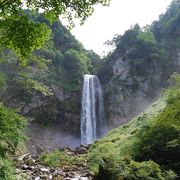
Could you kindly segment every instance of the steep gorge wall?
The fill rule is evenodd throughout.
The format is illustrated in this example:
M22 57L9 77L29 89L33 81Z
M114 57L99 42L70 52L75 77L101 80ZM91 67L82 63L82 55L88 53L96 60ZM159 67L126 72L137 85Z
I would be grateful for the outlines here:
M179 51L174 55L171 60L172 62L171 73L166 71L161 64L150 63L149 62L147 66L143 67L147 74L132 74L133 68L130 64L129 60L125 60L121 57L115 59L111 66L109 65L108 67L112 74L108 81L103 83L104 98L105 104L106 114L108 122L110 129L119 125L126 123L133 117L141 112L159 96L163 90L168 84L167 80L171 77L168 75L174 72L179 72L180 68L179 59ZM99 75L103 77L103 74Z
M159 96L163 90L164 87L168 86L168 80L173 72L180 72L180 11L179 13L180 4L180 0L173 0L167 11L164 15L161 15L159 20L154 22L145 28L140 28L137 24L125 32L123 36L117 34L109 44L115 47L113 51L106 57L105 57L103 65L100 67L98 76L103 85L107 118L110 128L123 124L129 121L130 119L143 110Z
M125 123L137 114L146 108L160 93L163 86L165 86L165 81L163 80L162 71L161 67L154 64L149 64L149 68L146 71L146 76L142 75L132 75L131 71L132 71L133 67L129 63L127 60L125 62L121 57L114 61L116 62L112 66L112 76L109 81L103 85L105 101L106 113L110 128Z

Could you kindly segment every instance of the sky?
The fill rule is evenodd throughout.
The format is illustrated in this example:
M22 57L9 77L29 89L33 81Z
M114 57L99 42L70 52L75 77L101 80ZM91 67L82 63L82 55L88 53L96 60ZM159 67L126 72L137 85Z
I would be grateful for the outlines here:
M86 49L91 49L98 54L102 56L106 54L110 48L103 44L108 40L111 40L115 34L123 34L125 30L129 29L133 25L137 23L142 27L148 24L151 24L154 20L158 20L160 14L165 13L166 9L170 4L172 0L111 0L110 6L105 7L98 5L95 8L93 15L88 18L82 26L78 24L70 32L83 44Z

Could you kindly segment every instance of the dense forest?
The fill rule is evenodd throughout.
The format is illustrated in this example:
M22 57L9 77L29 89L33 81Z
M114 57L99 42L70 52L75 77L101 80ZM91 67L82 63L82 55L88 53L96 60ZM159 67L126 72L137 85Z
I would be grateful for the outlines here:
M138 24L134 25L122 35L115 35L113 39L105 43L110 46L114 49L106 56L102 58L91 50L86 50L83 46L58 19L60 14L68 18L70 28L74 27L73 18L77 17L83 23L87 17L93 13L93 5L97 4L108 5L110 1L63 1L59 3L52 1L27 1L27 9L22 9L22 1L10 1L2 0L0 4L0 179L4 180L27 179L33 179L36 175L30 176L27 171L33 171L32 166L37 166L32 159L25 159L27 166L17 165L17 157L28 152L36 154L38 163L47 168L61 168L65 171L77 171L77 167L82 167L88 179L113 180L143 179L174 180L179 178L180 164L180 81L180 0L173 0L165 14L160 15L158 20L142 28ZM70 149L56 150L65 146L61 144L54 144L55 136L63 139L67 133L79 141L74 144L79 145L80 130L81 93L84 74L94 74L98 76L102 85L104 95L105 109L109 132L106 136L87 147L76 148L77 152ZM47 139L43 140L42 136L45 129L52 135ZM57 179L58 175L44 177L41 173L42 179ZM43 14L40 8L44 9ZM86 152L81 153L82 149ZM63 180L64 176L59 178ZM53 152L45 152L54 150Z

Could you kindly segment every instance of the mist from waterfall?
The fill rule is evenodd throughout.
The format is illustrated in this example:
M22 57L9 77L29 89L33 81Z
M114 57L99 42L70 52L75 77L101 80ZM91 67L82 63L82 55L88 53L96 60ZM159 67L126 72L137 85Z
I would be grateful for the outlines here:
M86 74L85 76L84 74L84 80L82 93L81 110L81 143L84 144L90 144L95 140L98 138L102 137L106 131L106 121L104 111L104 106L101 86L99 80L97 76L93 75Z

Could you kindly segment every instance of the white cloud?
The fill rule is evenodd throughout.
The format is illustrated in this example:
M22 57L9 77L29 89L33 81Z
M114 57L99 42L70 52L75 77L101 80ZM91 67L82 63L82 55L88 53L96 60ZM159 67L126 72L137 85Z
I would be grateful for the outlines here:
M152 21L157 20L160 14L164 13L169 4L170 4L171 0L111 0L111 3L109 7L96 6L95 11L91 17L86 21L84 25L80 26L78 25L71 31L75 36L85 47L85 48L94 50L97 53L101 55L103 54L103 51L107 51L107 47L104 46L103 43L108 40L111 40L115 34L124 34L122 33L137 22L141 27L147 24L151 24Z

